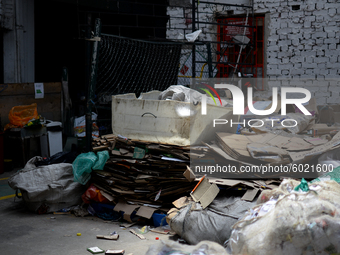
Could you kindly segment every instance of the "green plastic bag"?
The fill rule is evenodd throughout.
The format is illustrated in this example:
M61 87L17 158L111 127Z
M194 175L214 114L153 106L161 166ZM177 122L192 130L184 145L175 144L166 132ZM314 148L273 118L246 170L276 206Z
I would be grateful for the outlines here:
M109 155L108 151L100 151L102 152L97 152L98 156L93 152L83 153L77 156L72 165L73 167L74 181L80 183L84 185L88 182L91 177L91 174L92 170L103 170L104 166L106 162L109 157Z
M103 170L104 167L106 163L109 158L109 154L108 151L99 151L98 153L97 151L98 160L97 160L92 168L94 169L92 170Z

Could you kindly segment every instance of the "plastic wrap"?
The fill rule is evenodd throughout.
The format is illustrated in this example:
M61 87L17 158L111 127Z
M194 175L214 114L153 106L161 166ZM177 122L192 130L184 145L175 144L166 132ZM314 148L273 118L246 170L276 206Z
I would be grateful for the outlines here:
M88 204L94 201L97 202L104 203L108 203L109 201L101 194L99 189L92 184L85 192L82 196L82 198L83 202Z
M8 116L10 123L16 126L22 127L28 123L31 119L38 119L39 117L37 111L37 105L38 104L34 103L30 105L28 105L14 106L10 111Z
M40 161L36 161L35 164L36 166L49 165L63 163L71 163L71 165L77 156L77 153L74 151L70 151L72 152L59 152L50 157L44 159Z
M333 165L334 169L340 166L340 149L338 148L339 149L332 150L325 153L321 156L320 156L318 160L318 164L322 165L326 164L327 165Z
M189 42L194 42L198 37L202 31L203 30L198 30L194 32L189 34L186 34L185 37Z
M286 181L279 188L260 195L258 202L265 202L251 209L243 218L234 225L228 246L232 254L259 254L263 255L270 254L338 254L340 251L340 214L338 213L340 209L340 185L333 181L328 181L309 184L310 191L306 192L298 192L291 190L298 182L290 181Z
M186 87L182 85L173 85L168 88L160 93L158 99L161 100L174 100L178 101L194 103L201 102L202 94L199 92L195 90ZM221 98L222 106L227 107L231 107L233 102L229 102ZM207 104L215 105L214 101L211 97L207 97Z
M194 246L191 246L177 243L177 242L172 241L168 241L166 242L162 241L158 243L151 246L147 252L146 255L198 255L228 255L228 254L224 248L220 245L214 242L207 241L203 241Z
M86 116L84 115L82 116L74 119L74 132L76 137L86 137ZM96 122L93 122L92 125L92 138L98 138L99 136L99 130L97 125ZM91 117L92 121L96 121L97 119L97 114L93 112Z

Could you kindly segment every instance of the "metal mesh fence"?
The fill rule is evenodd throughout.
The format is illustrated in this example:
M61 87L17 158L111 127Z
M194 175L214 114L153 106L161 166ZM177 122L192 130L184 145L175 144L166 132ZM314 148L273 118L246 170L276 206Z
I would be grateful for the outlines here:
M207 45L196 44L195 56L195 78L215 78L218 70L213 64L212 69L211 77L209 75L209 71L208 50ZM192 65L192 58L193 54L192 49L192 45L184 45L182 48L179 71L178 76L178 84L183 85L191 85L191 78L193 78Z
M116 94L129 93L135 93L138 95L142 92L146 92L152 90L165 90L169 85L177 84L178 72L180 64L180 58L182 43L160 42L152 42L127 38L104 34L102 33L99 52L97 82L95 92L95 101L101 103L107 103L111 102L111 96Z

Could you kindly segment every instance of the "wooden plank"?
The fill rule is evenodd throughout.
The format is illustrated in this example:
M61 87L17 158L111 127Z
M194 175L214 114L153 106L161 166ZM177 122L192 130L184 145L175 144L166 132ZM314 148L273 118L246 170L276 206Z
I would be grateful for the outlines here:
M6 88L0 93L0 98L4 96L25 95L34 95L34 83L14 83L12 84L0 85L1 89L4 85ZM60 93L62 88L61 86L61 82L52 82L50 83L44 83L44 93L47 94L56 93Z

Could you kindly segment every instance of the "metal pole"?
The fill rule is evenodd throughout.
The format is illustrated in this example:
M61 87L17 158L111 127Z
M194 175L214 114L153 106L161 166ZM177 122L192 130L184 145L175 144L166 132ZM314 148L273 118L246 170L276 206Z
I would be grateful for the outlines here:
M209 78L213 78L212 63L211 47L211 43L209 41L206 46L207 46L208 62L208 66Z
M93 101L92 100L93 98L96 85L97 76L98 60L99 47L99 43L101 32L101 22L99 18L98 17L95 21L95 25L94 38L90 40L92 41L93 39L93 48L92 53L91 64L90 79L88 89L87 105L86 122L86 147L87 151L91 151L92 149L91 138L92 140L92 105Z
M195 78L196 76L195 68L196 58L196 52L195 41L192 46L192 78ZM195 32L196 21L196 17L195 12L196 14L196 9L195 4L196 6L196 0L192 0L192 32Z
M247 27L244 27L244 31L242 39L242 44L240 48L240 49L236 63L235 67L234 68L234 74L236 74L238 65L239 65L239 63L242 51L244 47L244 38L246 35L246 31ZM245 25L249 24L248 23L248 9L247 11Z
M86 99L88 102L90 87L90 82L91 62L91 43L89 39L91 38L91 33L92 15L91 13L87 13L87 18L86 39L88 40L85 40L86 47L85 72L85 80L87 91L87 95ZM86 151L90 151L91 149L91 139L87 138L92 136L91 132L92 132L91 126L93 125L90 125L91 117L88 121L87 114L89 110L91 112L92 109L88 110L88 105L87 103L86 116L86 125L85 129L86 133ZM83 143L81 143L82 145L83 147Z

